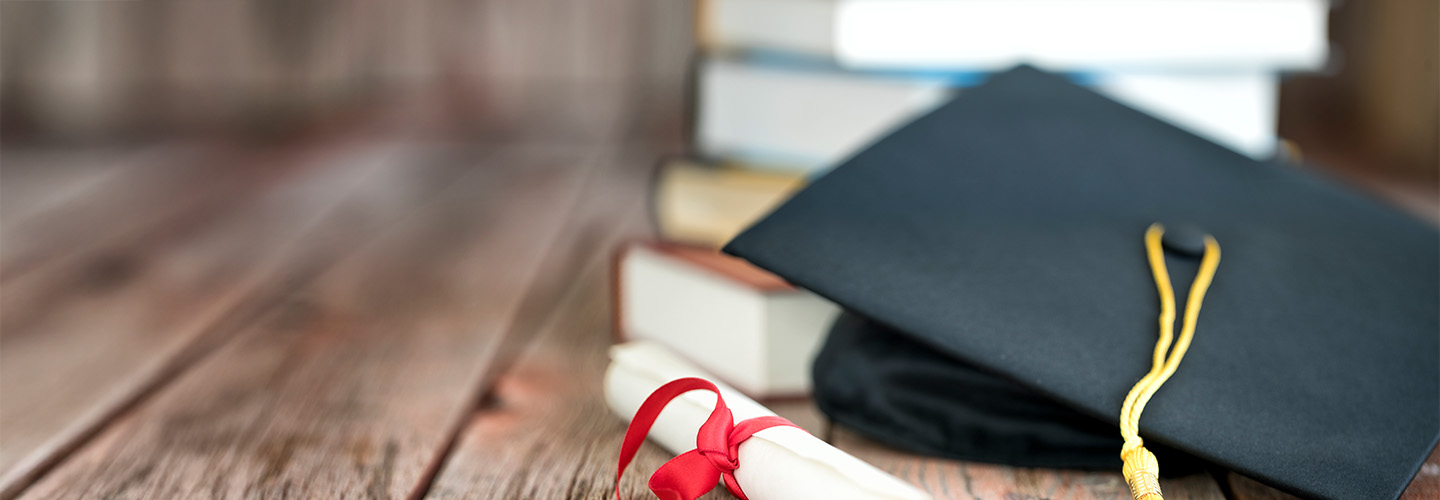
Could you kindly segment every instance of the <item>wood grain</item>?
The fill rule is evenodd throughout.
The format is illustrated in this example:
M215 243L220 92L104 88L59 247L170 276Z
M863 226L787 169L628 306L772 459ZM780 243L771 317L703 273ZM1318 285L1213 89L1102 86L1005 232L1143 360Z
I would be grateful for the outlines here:
M609 343L608 290L604 261L595 261L570 289L557 314L544 326L521 356L496 382L481 408L471 419L448 462L426 497L431 499L610 498L614 493L614 462L625 423L611 414L599 393L600 381L608 359L605 353ZM645 475L670 458L654 445L643 447L623 485L624 498L646 498ZM715 492L705 498L726 498Z
M591 197L580 212L599 219L587 224L595 235L574 246L579 251L556 255L549 265L575 270L551 314L528 330L517 330L516 338L529 339L517 352L516 359L495 379L480 408L474 413L426 498L434 499L469 498L606 498L613 493L614 457L624 430L624 422L611 415L600 394L600 381L608 360L606 350L610 342L609 267L611 249L623 239L645 233L643 188L630 183L616 183L604 190L620 190L608 195ZM632 466L635 471L652 470L668 459L662 451L647 445ZM644 475L634 473L625 480L624 491L636 499L644 489ZM714 493L705 498L725 498Z
M225 203L240 199L248 188L263 180L260 170L229 168L218 160L237 153L214 145L161 147L96 160L109 164L74 166L54 165L41 158L13 158L13 152L5 156L6 177L21 177L23 183L41 185L15 187L24 190L60 187L43 179L25 183L25 178L52 177L57 174L31 173L34 169L80 170L111 169L114 174L98 180L103 185L79 186L84 203L70 203L47 211L35 206L40 213L30 214L21 222L8 225L0 265L0 280L10 282L51 264L99 247L133 240L148 232L171 231L183 222L197 220L199 214L212 214ZM40 202L47 196L66 196L64 192L36 193L20 202ZM18 208L7 204L6 209Z
M247 318L320 270L365 237L364 229L385 223L396 215L385 206L386 197L395 197L397 169L415 170L414 163L433 153L413 147L385 144L322 153L293 168L298 174L193 232L189 231L164 245L138 246L104 260L104 271L79 280L31 313L36 318L0 339L0 388L6 404L0 406L0 438L6 443L0 450L0 496L9 498L118 412L227 338L237 320ZM452 168L435 173L458 177L463 171Z
M567 148L508 147L485 159L450 166L469 170L459 180L436 176L427 169L398 169L376 196L385 210L406 213L398 223L372 229L376 238L260 317L225 345L120 419L24 493L24 498L404 498L425 481L447 445L450 433L479 391L473 384L484 369L573 201L584 167Z
M81 197L94 194L98 187L126 174L127 168L139 168L141 163L133 160L143 156L133 147L95 147L64 150L0 149L0 216L0 234L13 234L22 222L63 207ZM6 249L5 241L0 241L0 250Z
M0 307L5 313L0 319L0 338L30 330L29 323L40 318L40 311L49 303L66 300L66 294L99 277L123 273L127 258L183 239L309 164L302 157L325 148L317 143L301 143L292 147L251 149L215 144L188 144L152 147L115 159L107 167L117 171L92 185L54 201L50 206L29 207L20 219L6 226L0 246ZM41 162L6 165L6 169L63 168ZM36 194L32 198L43 201L44 195Z

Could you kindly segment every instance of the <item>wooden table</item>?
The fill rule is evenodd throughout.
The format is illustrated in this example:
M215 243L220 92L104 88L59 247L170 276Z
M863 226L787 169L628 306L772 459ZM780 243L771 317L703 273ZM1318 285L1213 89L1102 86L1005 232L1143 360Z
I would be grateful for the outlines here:
M602 403L599 383L610 341L609 261L617 242L649 233L645 200L655 159L676 145L673 116L655 122L632 106L601 101L568 133L509 130L421 139L364 122L263 145L210 141L83 150L7 148L0 173L0 343L0 498L333 498L408 499L610 498L618 447L626 424ZM807 401L775 407L828 441L945 499L1129 498L1120 474L1027 469L926 458L893 451L826 422ZM1172 499L1258 499L1284 496L1237 475L1218 472L1162 481ZM644 478L669 456L647 444L621 486L626 498L648 498ZM1405 496L1411 499L1440 497L1440 462L1433 457ZM729 498L719 489L706 498Z

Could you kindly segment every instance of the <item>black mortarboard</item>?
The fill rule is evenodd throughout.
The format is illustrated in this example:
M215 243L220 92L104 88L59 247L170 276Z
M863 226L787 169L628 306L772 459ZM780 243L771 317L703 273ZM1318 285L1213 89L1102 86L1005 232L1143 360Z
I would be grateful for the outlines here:
M1394 499L1402 491L1440 436L1440 235L1433 228L1294 166L1257 162L1053 76L1025 67L1000 74L881 140L828 174L731 242L725 249L835 301L860 316L842 317L816 364L816 400L833 418L903 447L968 458L996 459L1027 465L1082 465L1104 450L1102 427L1114 428L1109 452L1119 456L1119 411L1127 393L1150 367L1160 308L1142 237L1155 221L1172 228L1167 237L1209 233L1225 252L1200 313L1195 341L1175 374L1147 405L1138 428L1147 440L1234 470L1299 495L1332 499ZM1200 261L1185 238L1173 238L1165 257L1181 303Z

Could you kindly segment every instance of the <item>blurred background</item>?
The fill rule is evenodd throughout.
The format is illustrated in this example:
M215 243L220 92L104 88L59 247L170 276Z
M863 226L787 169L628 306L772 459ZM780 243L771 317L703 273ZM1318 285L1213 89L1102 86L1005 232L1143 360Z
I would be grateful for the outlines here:
M861 93L878 108L892 107L885 92L917 81L937 81L934 74L984 72L1011 62L991 54L925 60L926 53L907 59L904 46L865 47L868 38L894 35L830 25L837 2L820 0L741 1L596 0L485 1L269 0L189 2L135 1L7 1L0 4L0 137L5 148L93 146L223 135L271 140L317 126L383 116L394 129L416 134L579 133L594 124L571 122L596 101L635 107L631 125L659 134L684 134L677 117L691 103L718 99L724 107L743 107L794 89ZM1058 70L1104 75L1118 71L1263 75L1274 96L1235 89L1226 101L1266 107L1261 120L1237 116L1258 110L1234 110L1229 126L1251 135L1254 128L1289 141L1312 163L1433 187L1437 180L1437 6L1425 0L1258 2L1299 6L1291 9L1249 9L1270 24L1269 38L1204 26L1175 37L1204 35L1208 40L1177 40L1174 48L1237 37L1248 44L1188 66L1157 63L1183 54L1131 58L1099 43L1092 54L1059 59ZM759 148L725 129L752 117L723 115L697 133L698 152L711 161ZM888 72L890 89L842 88L867 72L824 79L836 72L874 66ZM802 136L795 151L765 151L771 159L823 160L841 153L810 154ZM1067 2L1099 19L1117 2ZM1295 46L1319 34L1324 53L1298 54ZM1217 0L1211 4L1246 16L1244 2ZM1244 78L1216 79L1212 86L1245 87ZM1244 147L1265 155L1270 149L1240 140ZM1163 26L1166 21L1136 17L1133 21ZM691 118L710 119L703 108ZM812 112L817 125L828 119ZM1186 85L1205 87L1200 78Z
M497 403L488 385L507 370L509 331L538 332L589 258L619 253L616 290L601 286L621 334L700 348L694 317L740 317L717 300L689 300L719 272L756 297L792 291L781 279L712 251L792 193L893 128L1017 63L1035 64L1252 158L1326 172L1432 223L1440 223L1440 2L1431 0L532 0L0 0L0 343L0 500L47 476L34 492L97 480L84 459L57 466L105 427L204 359L218 364L188 371L194 383L149 406L185 415L231 393L271 398L261 413L354 392L376 408L413 407L432 420L364 422L387 432L457 433L448 417ZM839 309L814 296L794 312L806 347L784 349L788 379L707 366L754 396L805 392L810 354ZM603 414L592 384L610 337L581 336L604 328L585 323L555 351L590 363L547 379L520 370L519 379L587 381L571 395ZM335 384L278 388L263 359L291 341L305 376ZM297 310L293 336L271 335L290 326L236 333L270 309ZM247 447L256 436L217 432L213 442ZM395 480L391 497L408 496L417 473ZM305 414L296 428L329 429L331 421ZM414 452L410 464L441 456L442 448ZM138 461L136 452L114 459L118 469ZM316 464L348 463L337 450ZM446 442L428 433L402 442ZM682 306L697 308L693 316L668 315ZM258 375L231 382L227 370ZM613 425L607 416L583 425Z
M550 134L567 132L557 116L597 101L669 92L658 99L677 102L690 40L692 8L688 3L656 0L554 1L517 2L427 0L408 2L361 0L274 1L222 0L204 3L139 0L119 1L3 2L3 79L0 90L5 145L73 146L161 140L220 134L272 139L313 126L385 114L394 126L414 132L511 133L544 126Z

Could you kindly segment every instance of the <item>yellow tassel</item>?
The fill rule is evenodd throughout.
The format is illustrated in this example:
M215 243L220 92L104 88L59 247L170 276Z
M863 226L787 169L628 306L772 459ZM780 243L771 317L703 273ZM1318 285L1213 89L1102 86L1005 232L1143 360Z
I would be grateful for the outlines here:
M1145 236L1147 255L1161 301L1161 311L1159 319L1160 334L1154 351L1151 370L1131 389L1122 407L1120 424L1125 443L1121 455L1124 462L1123 473L1135 500L1164 500L1158 482L1158 463L1153 454L1144 448L1142 439L1138 436L1138 422L1145 406L1158 389L1176 371L1192 340L1204 296L1215 275L1220 259L1220 248L1217 241L1208 234L1205 238L1205 249L1199 270L1188 295L1184 320L1180 334L1171 352L1175 313L1175 299L1161 245L1164 228L1159 223L1151 225Z

